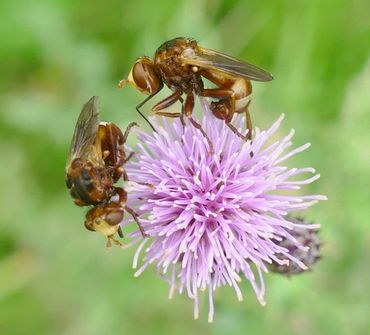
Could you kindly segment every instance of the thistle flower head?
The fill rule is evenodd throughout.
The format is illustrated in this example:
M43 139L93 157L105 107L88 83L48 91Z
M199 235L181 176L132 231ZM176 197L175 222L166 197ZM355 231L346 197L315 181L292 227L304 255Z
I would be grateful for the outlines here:
M274 262L281 265L293 263L303 270L307 266L279 242L285 239L303 251L308 250L293 233L296 228L309 229L318 227L313 225L303 225L289 219L289 212L304 210L325 197L320 195L300 195L297 190L319 178L313 168L289 168L283 164L288 158L308 148L309 144L290 150L293 130L285 137L269 144L283 120L283 115L266 131L255 130L253 142L246 142L237 137L225 124L212 115L206 102L202 100L202 126L214 145L214 155L210 156L207 142L202 133L187 122L184 128L179 120L171 121L165 118L152 119L158 133L151 134L140 132L137 154L138 161L127 163L126 169L131 181L154 184L154 189L140 188L130 193L131 204L135 205L141 216L142 225L151 238L143 241L138 247L133 265L138 266L139 255L144 252L142 263L135 275L139 275L153 262L158 271L170 284L170 297L176 291L187 294L194 302L194 317L198 318L198 300L200 291L208 290L209 300L209 321L213 321L213 293L219 286L226 285L233 287L239 300L243 299L239 284L243 277L249 281L260 303L265 304L264 298L265 290L263 273L268 271L267 264ZM243 132L244 118L240 117L232 122Z

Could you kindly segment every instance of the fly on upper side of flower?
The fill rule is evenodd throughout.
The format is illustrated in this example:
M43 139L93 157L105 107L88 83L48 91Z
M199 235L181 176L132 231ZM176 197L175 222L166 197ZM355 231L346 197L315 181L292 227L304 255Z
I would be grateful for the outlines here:
M127 81L136 89L149 96L135 108L149 123L154 130L156 129L146 118L140 109L143 105L161 91L165 84L173 92L170 96L157 103L151 110L158 115L174 118L180 118L184 127L185 123L184 117L203 134L209 144L209 154L213 154L213 143L202 125L197 122L193 116L193 112L195 104L195 96L208 97L214 99L210 106L210 110L215 117L224 121L234 134L247 141L252 139L252 123L248 107L251 101L252 86L251 81L260 81L265 82L273 79L271 74L251 64L222 53L199 46L195 40L190 38L178 37L165 42L156 50L154 58L142 57L136 60L127 79L121 80L118 86L123 87ZM248 132L244 136L232 123L233 115L245 113ZM181 113L164 112L163 110L177 102L181 101L182 107ZM203 77L214 84L216 88L204 88Z

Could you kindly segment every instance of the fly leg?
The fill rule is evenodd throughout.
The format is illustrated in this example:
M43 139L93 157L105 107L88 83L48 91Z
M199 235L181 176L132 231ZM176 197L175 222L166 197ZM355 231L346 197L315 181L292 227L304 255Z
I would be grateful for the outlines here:
M130 153L126 159L126 154L124 146L130 131L132 127L137 126L137 123L131 122L127 127L123 135L119 127L112 123L107 125L107 137L110 138L110 146L113 148L111 158L110 156L111 163L114 167L113 180L116 182L125 172L123 165L128 160L132 157L133 153Z
M132 128L136 126L137 128L138 126L139 125L135 122L131 122L126 128L124 135L123 133L122 143L123 141L122 145L123 144L125 143L130 132Z
M118 246L122 247L123 246L121 242L113 237L114 236L108 236L107 238L107 242L106 247L109 248L112 246L112 241Z
M230 128L233 133L242 139L242 140L247 141L249 140L249 137L247 136L245 136L239 132L237 128L233 125L232 124L231 122L226 122L226 125Z
M140 230L142 235L144 238L148 236L145 232L139 220L139 216L138 215L134 210L127 206L126 207L127 197L127 192L123 189L120 187L116 187L115 190L116 192L119 196L119 205L120 205L122 209L126 210L133 218L137 224ZM123 236L122 232L119 228L118 232L121 237L121 235ZM108 240L109 242L109 238L108 236ZM113 242L115 242L114 239Z
M130 181L127 173L123 166L122 167L122 172L123 180L126 182ZM151 188L153 191L154 187L152 184L144 182L134 182L134 183ZM125 163L131 159L135 154L135 152L131 152L125 160L124 163Z
M140 108L147 102L157 94L158 92L157 93L150 95L139 104L136 106L136 110L142 117L150 126L154 132L157 132L153 125L151 123L147 118L141 111Z
M159 102L154 106L153 105L152 111L156 113L157 112L171 106L179 100L180 100L182 93L182 91L178 90L166 98Z
M214 105L218 111L212 110L216 117L224 120L231 115L235 113L240 113L245 111L248 132L246 136L242 135L239 131L234 132L235 127L231 130L238 136L244 139L251 140L252 136L252 123L247 106L250 104L250 96L252 92L251 81L243 78L237 78L231 79L224 76L221 76L215 72L206 70L201 70L200 75L206 78L216 85L219 88L211 89L203 89L199 96L209 97L219 99ZM224 115L220 115L220 109L224 109L226 104L229 104L230 114L226 110L222 111ZM235 92L233 89L234 86L238 87L239 93ZM238 94L238 96L234 95Z
M180 101L183 107L182 91L178 90L179 91L176 91L171 95L158 103L152 108L152 111L157 115L169 117L174 118L179 117L183 126L183 128L185 128L185 124L183 116L183 111L182 114L177 113L161 112L160 111L174 104L175 102Z
M156 111L155 114L161 116L163 116L171 118L181 118L181 113L176 113L166 112Z
M156 115L163 116L171 118L180 118L183 128L183 129L185 128L185 124L183 116L183 113L178 113L162 112L159 111L155 112ZM183 143L183 139L181 139L182 144Z
M237 128L231 124L232 118L236 110L236 106L235 95L233 90L229 89L215 88L217 89L205 89L198 95L205 97L215 98L220 100L216 102L211 104L211 110L214 115L218 118L224 120L226 124L233 132L236 135L245 141L251 140L251 121L249 113L247 115L247 124L248 132L246 136L239 132Z
M185 130L185 125L186 127L184 116L185 115L184 108L184 101L182 97L178 100L181 102L181 114L180 118L183 128L183 133Z
M121 131L114 123L108 123L102 128L99 127L98 136L100 137L101 145L103 153L103 159L106 165L110 170L112 174L112 177L115 183L121 176L123 171L123 167L122 167L125 154L123 147L123 136Z
M192 116L193 111L195 102L194 101L194 97L193 93L189 93L186 98L184 105L184 113L194 127L200 131L207 141L208 143L209 149L209 153L212 157L214 153L214 149L213 144L207 134L199 123L196 122Z
M124 134L123 135L122 140L120 144L120 147L122 151L123 155L122 162L121 161L122 165L123 165L131 159L135 154L135 152L130 152L127 157L124 146L125 142L126 144L127 138L132 128L136 126L138 127L138 125L136 122L132 122L127 126Z
M135 154L135 152L130 152L128 156L127 156L123 162L123 164L124 164L130 160Z
M249 140L252 140L252 123L251 118L248 107L247 105L245 112L246 118L246 126L248 130L247 136ZM249 106L249 103L248 104Z
M169 117L176 118L174 117L179 117L183 126L183 128L185 128L185 124L183 116L183 112L182 114L176 113L172 113L160 112L161 110L166 108L174 104L175 102L180 101L183 107L182 91L178 90L179 91L176 91L171 95L158 103L152 108L152 111L156 113L156 115L164 116Z
M132 216L134 220L137 224L141 233L143 238L150 236L146 233L139 220L139 216L138 215L134 210L129 207L125 206L125 210Z

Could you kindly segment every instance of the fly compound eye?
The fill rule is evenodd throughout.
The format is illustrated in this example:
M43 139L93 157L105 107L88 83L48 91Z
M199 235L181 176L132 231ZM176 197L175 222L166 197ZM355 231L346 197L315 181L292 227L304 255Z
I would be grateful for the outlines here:
M137 60L132 69L128 78L128 80L132 85L143 93L151 95L157 93L161 89L163 85L160 79L155 71L153 62L150 58L146 57L142 57Z
M109 225L116 225L120 223L123 219L123 217L124 215L122 210L115 210L110 212L106 215L105 220Z

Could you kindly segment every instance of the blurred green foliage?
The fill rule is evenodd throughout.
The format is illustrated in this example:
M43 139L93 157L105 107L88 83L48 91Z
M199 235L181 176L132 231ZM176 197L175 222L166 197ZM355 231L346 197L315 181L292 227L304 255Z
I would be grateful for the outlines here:
M0 149L2 160L0 167L0 334L299 334L370 334L370 271L368 257L370 253L369 219L370 179L370 93L370 2L365 0L279 0L267 2L235 0L138 1L24 0L1 0L0 5L0 94ZM223 288L215 296L215 324L207 325L206 297L202 304L200 320L192 320L192 302L183 296L167 299L167 284L158 279L154 269L134 280L131 262L134 250L105 249L103 236L86 232L82 224L85 210L73 205L64 185L64 165L75 122L82 104L95 94L101 97L102 118L124 126L135 119L146 127L133 108L143 97L131 88L116 90L117 81L127 74L134 60L141 55L152 55L161 42L176 36L195 37L202 45L234 55L271 71L276 78L269 84L254 84L253 120L256 125L267 127L284 111L286 116L282 132L294 127L297 131L295 143L313 142L312 148L290 162L299 166L313 165L323 177L305 190L328 195L329 201L318 205L307 213L308 218L322 224L323 258L314 271L289 280L277 275L266 275L267 307L259 306L248 283L242 283L246 302L239 304L230 288Z

